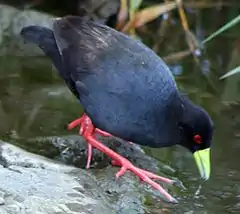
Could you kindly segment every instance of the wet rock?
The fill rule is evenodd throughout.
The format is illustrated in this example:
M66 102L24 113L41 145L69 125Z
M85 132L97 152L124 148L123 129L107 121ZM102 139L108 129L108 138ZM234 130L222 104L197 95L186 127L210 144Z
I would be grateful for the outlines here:
M142 204L145 199L146 195L151 195L150 198L154 197L161 198L163 197L158 191L154 191L149 185L143 185L139 188L139 180L134 174L130 178L125 175L121 178L121 187L119 186L120 182L115 180L114 176L118 169L111 167L111 160L107 156L95 149L93 149L93 153L90 170L98 171L97 180L99 181L99 185L104 187L109 194L113 193L119 195L116 197L122 197L124 196L123 201L121 200L117 202L121 206L128 196L127 192L132 196L133 204L137 205L138 203ZM75 135L68 135L59 137L54 136L42 138L42 137L27 139L28 145L40 145L41 148L55 148L55 154L52 158L68 164L72 164L81 168L85 168L87 159L87 143L81 136ZM155 159L147 155L142 148L138 145L130 143L115 137L97 137L101 142L119 154L126 158L138 167L170 178L173 174L173 169L168 165L158 161ZM162 184L164 188L168 189L172 192L175 192L174 186ZM182 189L183 187L178 179L174 177L175 181L179 181L179 188ZM132 195L138 195L141 202L136 202L138 197ZM125 181L128 185L124 184Z
M0 166L0 203L0 213L17 214L21 213L34 214L39 213L50 214L57 213L72 214L81 212L82 213L115 213L112 206L107 199L108 197L97 184L94 178L89 174L83 170L57 163L36 155L34 155L16 147L1 141Z
M139 181L133 174L128 172L117 181L114 175L119 169L110 165L100 168L95 167L89 170L85 170L62 164L28 152L5 142L0 141L0 213L10 213L14 214L25 213L31 214L40 213L49 214L57 213L72 214L81 212L90 214L101 213L136 214L145 213L147 209L145 204L147 196L159 204L160 194L147 185L143 184L139 185ZM134 151L143 157L143 153L141 149L135 148ZM146 155L146 164L151 167L150 160ZM121 143L117 138L115 141L111 140L112 144ZM63 138L61 145L55 137L55 143L62 146L64 141ZM132 158L133 161L139 158L138 155ZM62 152L60 159L64 160ZM153 163L152 168L156 167Z
M48 149L51 145L57 150L56 155L54 158L68 164L73 164L79 167L84 168L86 163L87 155L87 144L85 140L81 136L75 135L68 135L59 137L55 136L49 137L42 137L29 139L27 140L28 144L36 145L41 145L41 147ZM145 154L144 150L138 145L130 143L115 137L98 137L99 140L107 146L126 158L128 159L139 167L149 170L153 172L159 172L159 162L153 158ZM97 165L101 168L107 166L109 163L110 159L101 152L95 149L93 151L92 167L95 167Z

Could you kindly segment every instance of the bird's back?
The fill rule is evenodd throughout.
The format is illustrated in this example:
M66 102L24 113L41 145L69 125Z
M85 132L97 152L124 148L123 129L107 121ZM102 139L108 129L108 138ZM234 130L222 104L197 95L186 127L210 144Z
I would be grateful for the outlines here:
M134 40L127 36L106 26L77 17L65 17L54 22L53 27L54 38L56 42L59 54L66 69L66 76L74 83L76 91L78 92L80 101L89 117L91 118L95 126L111 133L119 137L133 139L141 132L147 137L148 131L152 137L154 132L156 132L156 122L160 123L158 115L162 113L162 124L167 117L164 114L164 109L168 107L168 102L177 90L175 81L170 71L164 62L151 50L138 41Z

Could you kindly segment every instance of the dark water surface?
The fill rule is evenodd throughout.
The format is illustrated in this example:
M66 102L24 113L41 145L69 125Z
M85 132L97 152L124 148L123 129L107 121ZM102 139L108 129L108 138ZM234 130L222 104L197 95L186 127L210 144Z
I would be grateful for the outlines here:
M236 42L229 38L224 38L224 47L222 39L216 40L213 47L208 50L209 55L205 56L198 68L190 55L187 59L182 60L180 64L174 65L173 70L184 73L176 77L179 87L189 94L190 98L195 102L205 107L211 115L215 124L215 130L212 148L212 172L210 180L202 185L199 175L191 154L183 149L178 147L154 150L146 149L147 152L175 169L168 174L176 177L183 182L186 190L179 192L176 197L179 199L180 204L173 206L167 205L163 208L159 208L157 204L152 207L152 213L240 213L240 106L234 103L240 100L240 75L237 75L224 81L218 81L219 76L236 65L240 60L240 49ZM70 133L66 130L66 124L81 114L82 110L78 103L55 73L50 62L43 57L39 58L5 57L0 57L0 133L2 138L8 141L18 142L16 138L26 139L38 136L45 136L62 135ZM31 145L20 145L23 147L32 150ZM217 54L215 50L219 47ZM39 152L36 147L35 152Z

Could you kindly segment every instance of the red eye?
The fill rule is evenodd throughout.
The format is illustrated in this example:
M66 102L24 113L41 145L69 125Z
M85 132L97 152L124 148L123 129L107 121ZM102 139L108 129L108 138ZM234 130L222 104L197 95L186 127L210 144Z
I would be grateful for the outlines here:
M202 143L202 139L200 135L195 135L193 138L193 140L196 142L194 143L201 144Z

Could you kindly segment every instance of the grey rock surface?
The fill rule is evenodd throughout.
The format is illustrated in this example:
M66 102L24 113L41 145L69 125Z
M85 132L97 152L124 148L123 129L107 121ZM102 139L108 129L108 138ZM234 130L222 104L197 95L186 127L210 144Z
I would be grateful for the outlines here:
M150 201L155 200L159 200L161 196L159 193L143 183L139 183L139 178L128 172L116 181L115 174L120 168L109 165L101 168L94 167L88 170L81 169L63 164L59 162L51 160L41 156L30 153L11 144L1 141L0 142L0 214L6 214L72 214L76 213L87 214L106 214L110 213L125 214L136 214L145 213L147 209L145 204L147 195L151 197ZM139 148L139 154L134 156L132 160L140 156L144 157L143 153ZM145 167L149 166L150 161L147 157L145 160ZM99 155L95 150L95 155L99 157ZM111 140L112 144L118 142ZM59 138L55 143L59 141ZM137 149L132 150L137 151Z
M115 213L111 204L106 199L107 197L98 185L94 178L89 174L83 170L68 166L55 162L49 160L40 156L29 153L19 148L1 141L0 166L0 213L3 214L51 214L55 214L92 213Z
M17 55L21 56L24 52L24 55L29 55L33 56L38 55L43 55L42 51L36 47L30 44L25 44L23 40L19 34L22 28L27 25L38 24L47 27L51 27L54 16L45 13L41 13L33 10L19 10L13 7L1 4L0 5L0 55Z
M83 137L76 135L67 135L65 136L39 137L33 138L27 140L28 144L37 145L39 147L47 149L48 147L45 145L52 145L56 150L56 156L52 158L68 164L72 164L81 168L84 168L86 163L87 157L87 144ZM98 137L99 141L103 143L107 146L115 151L135 164L139 167L145 169L149 170L155 173L159 172L159 167L160 163L163 171L164 171L164 167L168 172L174 171L174 169L169 168L169 166L162 164L158 161L151 157L145 154L144 150L138 145L130 143L115 137ZM92 167L100 166L98 167L105 167L110 163L110 159L101 152L95 149L93 149Z
M56 17L50 14L29 9L20 10L14 7L2 4L0 4L0 56L4 55L25 56L43 56L43 52L35 45L24 42L24 41L19 34L21 30L24 26L33 25L35 24L47 27L52 28L52 22ZM103 0L97 1L89 1L83 2L78 6L86 11L84 15L89 18L93 18L95 20L103 23L111 15L116 13L119 5L119 1L114 0L108 1Z
M82 1L82 0L78 2L80 11L85 11L88 17L103 23L104 22L106 22L108 17L115 14L116 14L120 6L120 1L118 0L86 0Z

